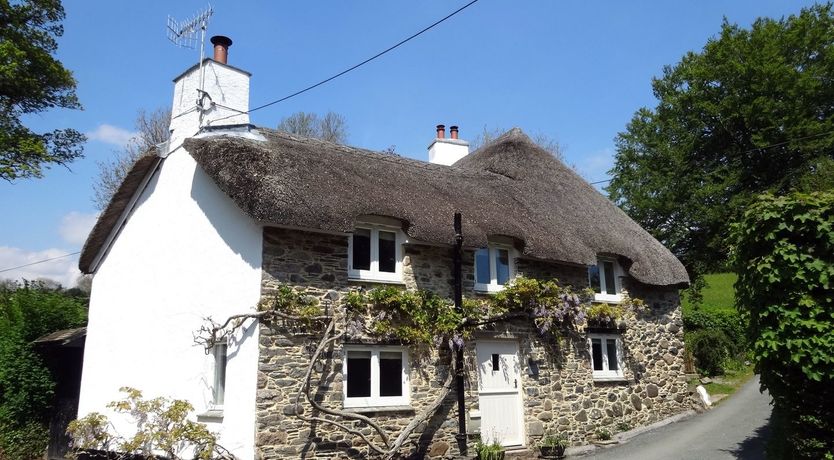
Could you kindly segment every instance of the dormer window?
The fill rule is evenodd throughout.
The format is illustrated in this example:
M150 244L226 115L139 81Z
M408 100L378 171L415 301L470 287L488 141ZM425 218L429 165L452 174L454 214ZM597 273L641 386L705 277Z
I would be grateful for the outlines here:
M515 276L514 251L513 246L502 244L494 244L490 243L487 248L482 248L475 251L475 291L484 292L500 292L508 282Z
M620 266L614 258L599 258L597 265L589 267L589 279L590 285L595 293L595 300L601 302L619 302L622 298L621 292L622 290L620 278L622 275Z
M385 282L402 282L402 244L404 240L402 233L397 227L374 224L359 224L349 239L348 266L349 279Z

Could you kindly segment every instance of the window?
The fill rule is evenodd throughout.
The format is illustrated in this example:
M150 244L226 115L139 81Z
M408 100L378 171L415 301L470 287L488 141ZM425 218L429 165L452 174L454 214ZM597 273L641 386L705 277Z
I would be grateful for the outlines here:
M621 285L620 280L621 274L621 270L618 263L613 259L607 259L599 258L597 265L589 267L589 279L590 285L595 293L595 300L602 302L617 302L621 300Z
M400 231L395 227L369 225L356 228L349 240L348 265L349 278L356 279L389 282L401 282L402 276L402 251L401 247L403 242Z
M382 347L346 347L343 367L344 397L344 406L352 408L408 405L410 400L409 395L408 358L406 352L400 348Z
M594 380L622 380L624 376L622 368L622 360L621 341L620 337L616 335L600 334L590 334L589 338L591 349L591 362Z
M227 358L227 343L218 343L211 349L214 357L214 375L212 397L212 406L217 407L222 407L224 403L226 374Z
M502 290L505 284L513 278L515 270L513 258L513 248L508 245L495 245L491 244L486 248L479 249L475 251L475 290L483 292L497 292Z

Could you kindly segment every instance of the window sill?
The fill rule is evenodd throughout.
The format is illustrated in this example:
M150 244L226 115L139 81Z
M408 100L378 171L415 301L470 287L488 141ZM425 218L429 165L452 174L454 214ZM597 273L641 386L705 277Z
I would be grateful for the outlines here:
M378 406L356 407L344 407L344 410L356 413L383 413L406 412L415 412L415 410L412 406L408 405L398 405L394 406Z
M617 304L622 303L622 295L605 295L595 294L593 302L598 303L602 303Z
M480 294L494 294L502 291L505 289L505 285L480 284L475 284L474 288L474 292Z
M369 283L382 284L401 285L405 285L405 282L401 280L390 279L370 278L353 276L349 276L347 281L354 283Z
M224 416L224 412L222 407L208 408L205 412L196 415L199 422L222 422Z
M593 379L594 382L600 382L604 383L611 382L628 382L628 379L624 376L594 376Z

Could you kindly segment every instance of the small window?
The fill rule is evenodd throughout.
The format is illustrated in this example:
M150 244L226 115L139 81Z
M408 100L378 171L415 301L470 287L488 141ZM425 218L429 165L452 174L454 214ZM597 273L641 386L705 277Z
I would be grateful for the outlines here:
M475 250L475 290L482 292L497 292L503 289L504 285L508 283L514 276L515 267L512 259L513 251L512 247L503 245L489 245L489 247Z
M589 283L595 294L595 300L602 302L617 302L621 300L621 287L620 283L621 269L615 260L611 259L599 259L597 265L589 267Z
M216 407L223 406L224 403L227 359L227 343L218 343L212 348L214 359L214 373L212 399L212 405Z
M349 242L348 270L349 278L374 281L400 282L402 278L402 241L401 232L392 227L371 226L367 227L357 227L351 236Z
M591 366L593 370L593 376L594 380L623 380L621 341L620 337L616 335L590 334L589 338L591 350Z
M359 408L364 407L399 406L409 404L409 386L407 355L404 350L385 347L357 348L350 347L346 349L343 369L345 386L345 407Z

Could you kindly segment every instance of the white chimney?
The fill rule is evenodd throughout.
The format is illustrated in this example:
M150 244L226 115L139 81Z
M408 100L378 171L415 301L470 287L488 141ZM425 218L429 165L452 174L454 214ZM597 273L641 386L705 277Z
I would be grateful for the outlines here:
M436 138L429 146L429 162L434 164L451 165L469 154L469 142L458 139L458 126L450 126L450 138L445 138L445 125L437 125Z
M216 36L211 38L214 49L214 59L206 58L200 64L196 64L174 79L175 86L170 127L171 137L169 144L172 149L178 147L184 139L195 136L201 128L249 124L249 81L252 74L226 64L228 49L232 42L228 37Z

